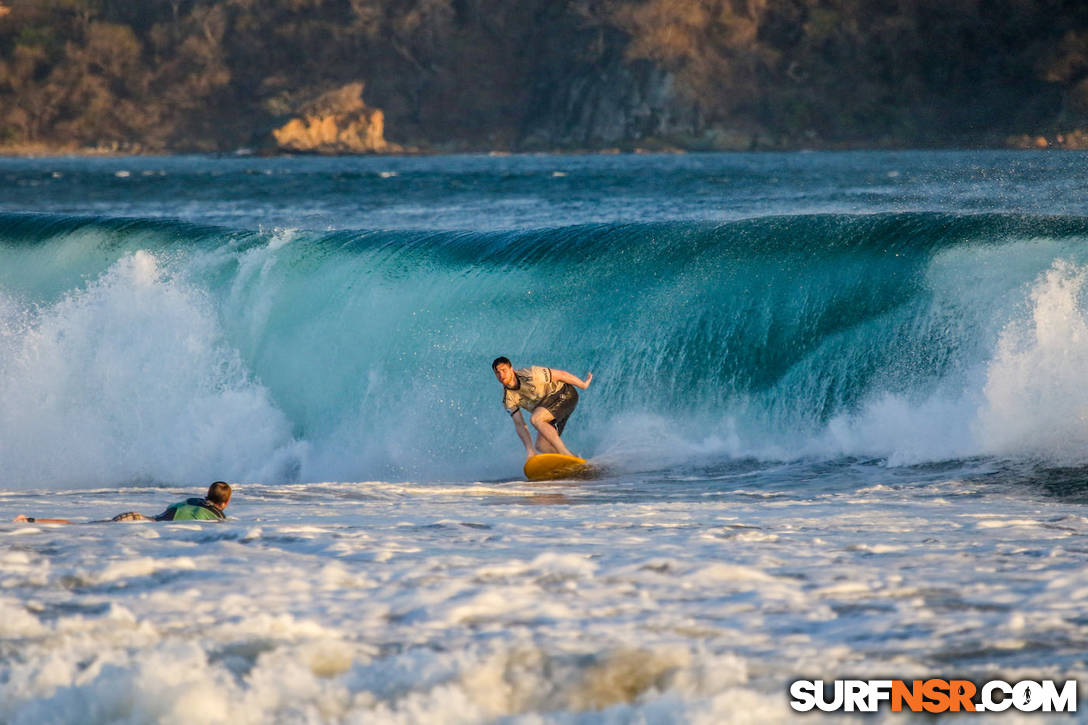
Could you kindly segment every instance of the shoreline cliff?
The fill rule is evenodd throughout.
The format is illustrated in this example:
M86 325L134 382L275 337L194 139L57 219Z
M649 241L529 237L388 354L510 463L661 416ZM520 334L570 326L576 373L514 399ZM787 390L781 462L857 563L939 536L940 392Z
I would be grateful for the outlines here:
M258 4L225 0L169 0L159 3L130 3L119 0L0 0L0 153L229 153L246 148L260 154L297 153L599 152L947 148L1088 148L1088 9L1054 0L893 4L864 0L845 5L816 0L486 0L270 0Z

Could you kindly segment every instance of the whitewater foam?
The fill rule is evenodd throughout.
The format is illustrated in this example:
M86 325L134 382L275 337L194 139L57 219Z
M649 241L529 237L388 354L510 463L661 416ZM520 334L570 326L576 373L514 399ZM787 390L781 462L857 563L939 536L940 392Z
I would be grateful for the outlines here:
M300 453L286 421L262 386L252 380L221 334L214 309L206 295L171 278L151 253L137 251L120 259L101 278L51 304L12 311L13 301L5 303L0 371L0 463L8 474L8 486L49 485L63 488L111 485L121 482L280 478Z
M789 477L762 479L762 498L696 481L684 497L663 481L655 489L627 491L622 481L570 490L575 506L510 505L508 497L464 497L454 488L402 485L395 496L359 496L374 483L240 487L231 508L237 520L203 526L161 524L26 528L19 549L0 555L0 625L6 637L0 693L12 722L236 722L301 719L401 723L464 721L562 722L655 720L669 722L789 722L786 683L796 677L870 671L912 677L952 667L965 676L1085 677L1076 606L1086 596L1077 542L1088 533L1084 516L1069 515L1062 503L989 492L959 481L823 492L789 483ZM59 513L100 519L126 502L123 491L48 497ZM14 500L0 501L0 517L10 517Z
M1030 316L1013 321L1003 330L993 362L989 368L985 387L986 405L980 416L979 429L986 451L993 454L1031 456L1065 465L1088 461L1088 392L1084 384L1088 361L1088 308L1085 304L1085 282L1088 277L1088 268L1059 259L1032 290Z

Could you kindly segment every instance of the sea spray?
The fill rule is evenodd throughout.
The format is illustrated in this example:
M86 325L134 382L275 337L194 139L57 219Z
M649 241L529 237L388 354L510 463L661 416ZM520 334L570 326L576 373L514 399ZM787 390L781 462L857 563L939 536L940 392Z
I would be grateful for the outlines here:
M1088 388L1084 385L1088 371L1088 308L1085 297L1085 283L1088 278L1088 268L1059 258L1031 289L1029 314L1010 321L1001 334L994 357L988 368L984 391L986 403L979 412L978 433L984 451L996 455L1033 456L1050 463L1069 465L1088 462Z
M0 341L0 458L10 486L95 486L133 482L186 482L217 478L266 477L276 479L290 474L300 446L291 439L288 422L270 402L266 390L248 378L244 365L218 332L214 309L206 294L166 277L153 254L137 251L122 257L103 276L52 304L12 311L8 301Z

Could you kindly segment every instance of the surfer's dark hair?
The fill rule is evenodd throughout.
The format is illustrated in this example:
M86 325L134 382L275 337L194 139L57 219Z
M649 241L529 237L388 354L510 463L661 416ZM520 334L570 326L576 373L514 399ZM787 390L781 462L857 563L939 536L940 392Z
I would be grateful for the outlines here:
M217 481L210 485L207 493L206 500L211 503L221 507L225 505L229 502L231 496L232 490L228 483L221 481Z
M508 358L504 356L499 356L492 362L491 366L493 370L496 370L498 366L503 364L508 365L512 367L512 363Z

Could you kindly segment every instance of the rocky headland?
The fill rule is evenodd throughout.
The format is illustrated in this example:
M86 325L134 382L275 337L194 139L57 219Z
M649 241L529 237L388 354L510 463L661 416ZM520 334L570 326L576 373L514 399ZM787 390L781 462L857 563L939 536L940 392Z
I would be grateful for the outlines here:
M283 0L166 0L138 4L119 0L0 0L0 151L19 152L161 153L166 152L361 153L566 150L570 151L945 147L1088 148L1088 5L1052 0L1014 0L889 3L877 0L562 0Z

